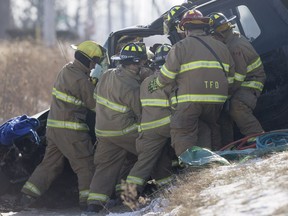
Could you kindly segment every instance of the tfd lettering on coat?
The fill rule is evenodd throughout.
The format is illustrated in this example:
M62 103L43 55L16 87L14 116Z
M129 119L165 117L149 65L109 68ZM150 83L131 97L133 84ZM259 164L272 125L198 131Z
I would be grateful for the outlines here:
M217 81L204 81L206 89L207 88L211 88L209 89L213 88L218 89L219 87L219 82Z

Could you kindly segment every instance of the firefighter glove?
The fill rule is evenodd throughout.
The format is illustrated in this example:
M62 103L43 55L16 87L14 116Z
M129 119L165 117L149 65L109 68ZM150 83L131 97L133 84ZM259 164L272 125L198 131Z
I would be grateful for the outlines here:
M159 85L157 83L157 78L153 78L155 79L151 80L148 86L148 90L151 94L152 93L158 89L159 87Z
M94 77L90 77L90 80L95 87L97 83L98 82L98 78Z

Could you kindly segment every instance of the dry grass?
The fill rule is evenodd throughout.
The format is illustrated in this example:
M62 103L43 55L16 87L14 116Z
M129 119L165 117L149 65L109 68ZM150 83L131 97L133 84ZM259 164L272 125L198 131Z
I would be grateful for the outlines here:
M175 184L176 188L164 194L164 195L169 201L173 205L169 205L167 211L169 212L177 206L181 206L177 214L183 216L199 215L197 208L205 205L209 205L208 201L211 202L214 200L208 200L200 199L200 195L201 191L210 186L213 182L213 175L212 177L210 169L194 170L196 169L191 169L184 171L186 172L177 176L177 181Z
M269 191L288 192L288 165L287 167L288 152L272 154L269 158L265 157L265 160L254 160L246 162L242 164L235 164L230 166L214 167L209 169L197 170L191 170L181 175L180 175L175 187L170 193L165 193L164 195L169 201L169 206L166 210L166 212L170 212L178 207L177 215L185 216L212 215L223 215L227 215L224 209L228 206L239 211L242 209L249 208L253 209L253 204L259 202L263 202ZM283 203L283 206L276 209L273 215L280 215L285 212L287 213L287 203ZM204 209L211 208L210 213ZM203 214L203 209L207 213ZM277 201L275 200L271 200L270 202Z
M1 107L0 112L0 124L12 117L24 114L32 115L45 109L49 108L52 86L57 74L66 62L65 58L58 47L50 49L36 43L36 42L27 40L28 41L0 42L0 50L1 54L0 63L1 67L0 68L0 103ZM71 54L64 51L67 61L72 61ZM65 45L64 47L69 47Z

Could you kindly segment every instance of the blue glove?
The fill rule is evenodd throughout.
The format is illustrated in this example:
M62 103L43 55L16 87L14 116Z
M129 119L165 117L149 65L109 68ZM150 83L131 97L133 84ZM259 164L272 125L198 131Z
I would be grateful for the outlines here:
M151 94L152 93L158 89L159 89L159 85L157 83L157 78L154 78L153 81L152 79L148 85L148 90Z

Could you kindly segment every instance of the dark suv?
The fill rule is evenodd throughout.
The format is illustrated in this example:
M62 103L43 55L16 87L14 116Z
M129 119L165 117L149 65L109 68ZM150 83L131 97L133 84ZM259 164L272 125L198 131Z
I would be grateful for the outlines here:
M196 8L201 11L205 16L213 12L222 12L228 17L236 16L235 22L236 28L242 35L246 36L260 55L265 68L267 78L263 92L259 99L255 110L255 114L266 131L285 128L288 127L288 102L285 101L288 93L288 6L288 0L213 0L209 1L205 0L199 0L194 3L184 5L189 8ZM112 33L105 44L108 49L109 57L115 53L118 41L125 35L133 37L143 37L143 40L148 46L161 41L173 44L181 39L175 28L170 29L169 35L163 36L163 18L164 14L148 26L139 26L128 28Z

